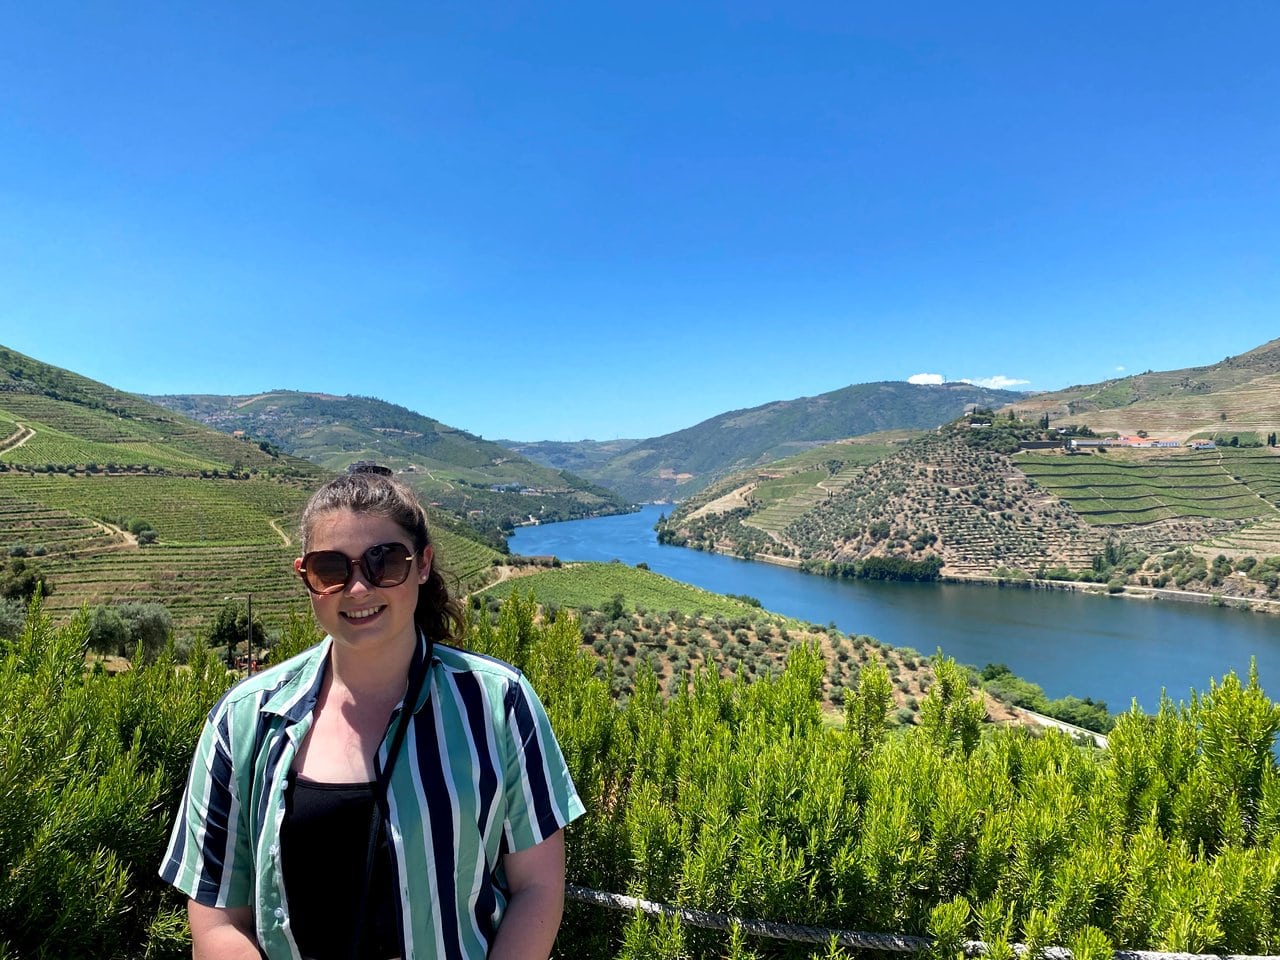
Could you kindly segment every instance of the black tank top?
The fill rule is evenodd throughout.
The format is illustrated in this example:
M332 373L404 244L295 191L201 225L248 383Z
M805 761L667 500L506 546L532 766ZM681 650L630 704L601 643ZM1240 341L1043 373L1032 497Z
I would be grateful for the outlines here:
M322 783L301 779L291 770L285 793L285 813L280 836L280 857L292 932L302 955L313 960L347 960L360 891L365 872L369 828L374 802L375 783ZM387 834L383 828L374 861L361 960L384 960L401 956L399 928L399 901Z

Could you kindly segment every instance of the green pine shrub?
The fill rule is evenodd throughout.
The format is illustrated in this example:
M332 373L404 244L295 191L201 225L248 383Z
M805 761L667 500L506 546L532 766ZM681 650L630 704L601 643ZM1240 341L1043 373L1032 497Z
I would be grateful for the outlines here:
M1107 751L1080 748L1064 735L985 726L966 672L940 657L916 725L893 723L890 671L873 657L845 687L843 727L824 722L820 709L825 662L816 648L797 645L782 671L753 681L690 662L684 682L665 695L647 658L636 658L624 701L610 690L611 670L582 647L580 625L566 609L539 621L533 599L515 596L496 613L477 609L468 645L523 668L543 698L588 813L569 829L569 882L736 916L936 937L932 955L952 957L966 939L984 939L994 960L1010 960L1014 944L1067 946L1088 960L1125 948L1247 954L1280 952L1280 781L1273 752L1280 711L1256 682L1230 674L1182 706L1166 700L1153 716L1135 709L1117 719ZM181 669L164 650L153 663L116 676L84 668L88 615L56 629L35 603L19 636L0 645L0 907L0 957L178 957L189 952L183 904L155 875L202 720L230 678L199 643ZM841 951L711 931L569 902L558 950L588 960L622 957L838 957ZM298 617L271 653L278 658L315 640L314 625Z

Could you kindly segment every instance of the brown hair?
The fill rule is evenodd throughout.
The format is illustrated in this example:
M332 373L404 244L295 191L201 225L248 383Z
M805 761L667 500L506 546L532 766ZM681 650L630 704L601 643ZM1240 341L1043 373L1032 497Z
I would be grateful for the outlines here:
M423 551L431 542L424 510L411 488L389 476L373 472L356 472L338 476L313 494L303 511L300 524L303 548L305 553L315 521L321 515L338 509L390 519L410 537L414 551L420 558ZM455 643L465 634L466 620L464 608L458 599L451 596L436 554L427 578L420 586L414 617L416 625L433 641Z

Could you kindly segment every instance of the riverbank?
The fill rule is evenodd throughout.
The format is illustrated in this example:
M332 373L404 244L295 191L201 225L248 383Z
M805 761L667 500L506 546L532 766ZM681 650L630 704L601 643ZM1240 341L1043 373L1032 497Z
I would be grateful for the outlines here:
M1280 600L1237 597L1215 593L1126 585L1123 590L1114 592L1104 584L1062 580L1036 579L1019 580L977 575L944 575L938 579L943 582L992 585L998 587L1071 592L1097 596L1193 603L1274 615L1280 615Z
M973 581L928 583L849 579L804 575L791 564L747 562L729 552L715 553L659 543L652 529L663 508L651 506L636 514L520 528L510 543L513 553L648 566L653 572L718 593L758 597L764 608L811 623L833 625L846 633L872 636L887 644L931 653L938 647L961 663L1007 664L1013 673L1041 686L1049 699L1084 695L1125 706L1135 697L1146 710L1157 710L1163 692L1205 688L1210 677L1219 678L1231 670L1244 677L1255 659L1265 684L1280 684L1280 640L1273 619L1230 609L1214 609L1212 596L1188 602L1103 603L1085 594L1093 585L1054 583L1055 589L974 589Z
M974 584L1035 590L1059 591L1109 597L1168 601L1201 604L1280 616L1280 599L1233 596L1217 593L1158 588L1126 584L1122 590L1113 592L1106 584L1070 580L1036 579L1015 579L976 574L952 574L942 573L936 581L961 584ZM714 549L704 552L773 565L804 572L801 561L767 554L754 554L745 557L740 554L725 550Z

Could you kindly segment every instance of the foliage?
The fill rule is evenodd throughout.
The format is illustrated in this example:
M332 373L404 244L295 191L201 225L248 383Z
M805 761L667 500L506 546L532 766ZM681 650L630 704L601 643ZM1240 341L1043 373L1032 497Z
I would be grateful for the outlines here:
M154 664L113 676L83 666L90 619L85 613L56 628L37 600L32 603L23 632L6 647L0 645L0 727L6 734L0 749L0 904L0 955L18 957L179 957L189 954L180 899L162 886L156 872L203 717L227 685L226 671L197 644L187 668L177 670L170 655L162 653Z
M914 560L898 556L870 556L858 561L845 562L825 561L807 561L801 565L803 570L820 573L826 576L851 579L887 580L920 582L937 580L943 565L942 559L931 553L919 560Z
M145 603L132 602L96 607L91 611L87 636L89 648L100 653L125 657L135 650L141 651L143 662L150 662L162 651L169 640L172 630L172 619L168 609L161 604L153 602Z
M1014 675L1006 664L987 664L980 673L980 679L986 692L1005 703L1020 707L1096 732L1106 734L1113 728L1116 719L1108 712L1106 703L1087 697L1081 699L1071 695L1050 701L1040 686Z
M1263 955L1280 949L1280 781L1273 752L1280 710L1257 685L1229 674L1184 706L1165 701L1153 717L1135 708L1118 719L1107 751L1081 750L1064 736L1001 728L974 737L975 704L962 669L942 658L919 725L892 733L886 722L888 672L869 662L847 699L843 729L823 722L817 698L824 666L813 646L796 646L781 674L758 680L695 669L684 686L665 698L643 667L626 702L616 702L594 659L581 651L579 623L566 611L540 623L533 600L516 597L474 622L468 646L514 663L526 672L545 704L588 813L569 828L568 873L570 882L740 916L937 937L934 954L952 956L958 942L981 937L1008 960L1012 943L1068 945L1092 960L1114 947ZM177 897L161 889L154 873L203 716L228 683L226 673L200 644L183 671L166 658L115 677L83 669L87 616L56 630L36 603L21 637L0 654L0 861L0 956L177 957L187 950ZM558 949L582 957L725 957L725 938L671 921L644 921L571 902ZM737 934L729 939L733 957L792 958L825 954ZM314 640L314 627L297 617L290 646Z
M1093 958L1114 947L1267 954L1280 947L1280 784L1272 751L1280 711L1256 686L1229 676L1185 708L1166 702L1153 718L1135 710L1118 719L1110 752L1082 750L1054 731L1037 738L1010 728L972 737L974 713L961 670L941 661L942 680L927 722L890 737L883 732L883 681L849 693L847 715L866 718L836 730L820 722L814 692L821 667L811 648L797 648L782 675L752 682L704 671L667 699L641 675L633 695L619 707L591 661L577 653L577 625L565 615L539 626L528 601L512 600L497 618L478 620L471 644L486 652L514 658L528 671L544 699L589 813L569 830L569 880L583 885L743 916L892 932L938 934L945 942L982 936L995 944L1070 945ZM584 957L655 955L720 957L724 941L694 929L605 915L595 908L570 904L560 949ZM749 947L759 957L799 957L797 949L760 941Z
M38 594L46 596L53 592L54 586L48 577L45 567L40 562L28 560L22 556L14 556L6 561L0 561L0 598L25 602L30 600Z
M659 574L618 563L575 563L560 568L541 571L528 577L497 583L481 592L482 596L504 599L514 592L527 593L531 591L544 601L577 609L600 605L605 598L621 594L629 604L662 611L674 610L687 614L705 613L731 616L754 609L753 605L681 583Z
M252 644L259 648L269 645L266 631L260 616L255 614L250 622L247 602L238 598L228 598L214 618L209 628L208 641L211 646L233 649L241 644Z
M0 640L9 640L17 637L25 625L27 604L16 598L0 598Z

